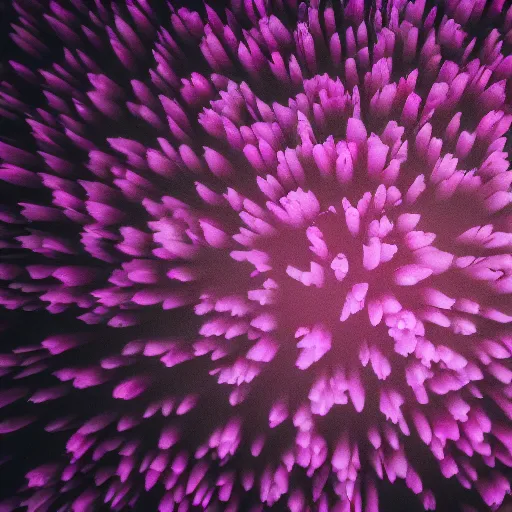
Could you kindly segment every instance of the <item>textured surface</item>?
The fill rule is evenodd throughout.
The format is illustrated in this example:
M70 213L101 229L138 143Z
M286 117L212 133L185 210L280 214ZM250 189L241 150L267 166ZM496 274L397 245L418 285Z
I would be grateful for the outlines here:
M7 309L4 334L13 350L1 354L0 433L7 439L28 439L43 429L59 439L47 461L26 473L26 486L12 491L0 510L52 511L145 508L150 495L159 510L259 510L380 511L379 497L392 484L411 496L409 510L435 510L437 497L448 510L488 510L501 504L508 491L512 462L511 309L512 273L511 194L506 135L511 123L512 9L500 1L390 2L365 6L359 1L299 4L294 0L231 0L224 11L215 1L190 10L139 0L103 3L15 0L11 36L21 56L9 62L0 89L0 110L6 130L0 142L0 175L5 193L0 218L0 305ZM23 321L53 313L55 330L28 344L16 338ZM453 499L446 492L443 481L449 478Z

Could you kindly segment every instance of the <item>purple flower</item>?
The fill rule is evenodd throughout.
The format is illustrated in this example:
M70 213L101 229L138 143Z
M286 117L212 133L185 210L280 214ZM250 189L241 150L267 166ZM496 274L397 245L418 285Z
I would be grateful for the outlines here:
M0 355L2 381L0 434L30 438L38 431L64 432L52 459L26 473L26 484L0 505L0 510L57 511L127 510L261 510L379 512L379 491L401 479L414 507L434 511L437 498L451 509L472 512L498 507L509 492L512 461L512 331L511 182L506 135L512 121L512 8L502 0L336 1L230 0L225 9L212 0L196 9L139 0L104 2L14 0L11 38L20 50L0 88L0 113L11 128L0 143L0 176L7 194L0 215L0 304L30 322L36 309L79 319L76 330L59 328L33 345L17 339L14 350ZM428 463L457 489L455 504L424 470ZM7 326L19 317L11 311Z

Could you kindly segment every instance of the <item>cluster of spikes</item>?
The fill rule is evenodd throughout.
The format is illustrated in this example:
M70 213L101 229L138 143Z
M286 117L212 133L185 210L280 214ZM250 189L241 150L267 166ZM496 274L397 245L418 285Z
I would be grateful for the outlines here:
M12 40L20 51L0 85L0 114L11 128L0 141L0 178L7 193L0 214L0 304L6 309L5 334L13 337L9 319L50 312L55 332L28 346L19 336L12 351L1 353L0 430L4 447L16 436L29 440L43 430L60 437L53 459L27 471L25 482L0 504L1 512L128 510L154 499L154 510L264 511L273 506L292 511L379 512L379 491L392 483L407 490L412 510L435 510L440 498L454 511L475 512L497 508L509 492L512 463L512 331L511 182L505 138L512 121L512 8L502 0L387 1L333 0L322 6L318 0L232 0L222 7L212 0L194 9L143 1L13 0ZM438 480L422 473L425 460L456 490L452 504ZM61 332L58 315L76 319L76 331Z

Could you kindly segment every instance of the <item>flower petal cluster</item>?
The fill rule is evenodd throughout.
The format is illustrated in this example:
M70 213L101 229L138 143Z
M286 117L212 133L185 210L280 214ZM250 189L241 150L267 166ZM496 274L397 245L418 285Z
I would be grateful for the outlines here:
M509 492L512 461L512 303L512 194L506 135L512 122L512 7L501 0L375 1L230 0L225 6L211 0L195 7L139 1L13 0L12 37L22 57L9 61L9 78L0 83L0 114L12 128L0 141L0 178L7 193L0 211L0 306L29 322L33 314L50 313L55 330L32 345L17 341L13 350L1 354L1 436L32 436L37 431L61 432L65 454L30 470L18 494L0 504L1 512L25 507L29 512L111 510L261 510L378 512L380 489L399 480L418 509L436 510L436 502L457 509L432 477L423 474L423 458L456 488L459 510L473 512L500 505ZM60 317L72 318L77 329L57 329Z

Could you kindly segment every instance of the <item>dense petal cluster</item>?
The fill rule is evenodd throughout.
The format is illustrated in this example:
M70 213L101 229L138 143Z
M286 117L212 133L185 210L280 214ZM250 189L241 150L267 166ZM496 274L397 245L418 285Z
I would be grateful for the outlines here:
M439 499L451 510L473 512L499 506L509 492L512 461L512 322L511 185L506 136L512 121L512 9L503 0L375 1L232 0L223 6L213 0L192 8L141 1L13 0L12 39L21 52L0 87L0 113L11 128L0 141L0 178L7 193L0 212L0 305L27 320L42 311L81 321L29 345L20 340L11 352L1 353L0 433L3 437L60 431L66 452L30 470L17 494L0 504L0 510L58 511L123 510L261 510L378 512L383 482L402 481L416 509L434 510ZM457 489L453 501L423 469L427 462Z

